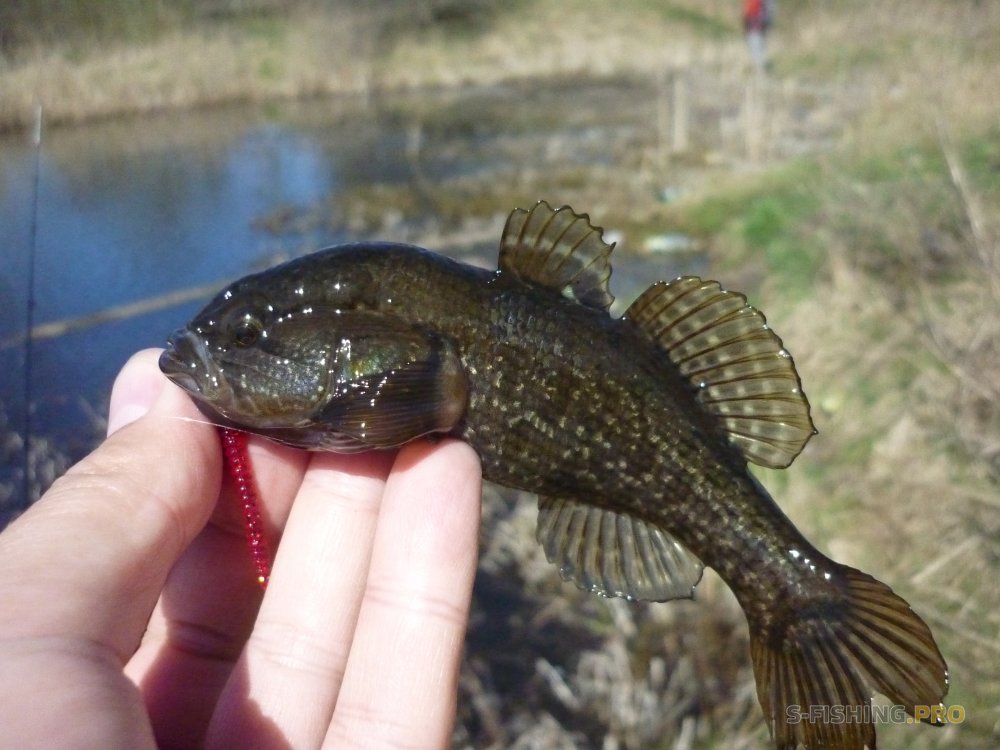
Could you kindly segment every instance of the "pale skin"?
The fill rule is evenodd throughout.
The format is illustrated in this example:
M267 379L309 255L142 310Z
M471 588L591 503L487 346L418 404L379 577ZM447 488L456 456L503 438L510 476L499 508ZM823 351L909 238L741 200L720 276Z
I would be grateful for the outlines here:
M154 350L133 356L116 381L109 414L109 439L62 478L0 536L0 732L5 746L24 748L372 748L383 747L438 748L448 746L455 716L458 674L476 562L481 489L479 460L464 442L419 440L392 454L308 454L252 439L249 444L268 536L276 555L266 595L257 584L234 495L224 481L219 436L183 393L160 375Z

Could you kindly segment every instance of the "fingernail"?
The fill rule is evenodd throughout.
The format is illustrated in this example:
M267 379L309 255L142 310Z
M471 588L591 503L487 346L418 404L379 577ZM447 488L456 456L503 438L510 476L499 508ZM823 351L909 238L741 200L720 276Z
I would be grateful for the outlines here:
M115 381L110 399L107 434L111 434L142 417L147 413L160 395L166 382L157 367L157 350L146 350L133 356L125 365Z
M144 416L148 413L150 406L147 404L123 404L116 409L113 413L109 413L107 434L110 436L111 434Z

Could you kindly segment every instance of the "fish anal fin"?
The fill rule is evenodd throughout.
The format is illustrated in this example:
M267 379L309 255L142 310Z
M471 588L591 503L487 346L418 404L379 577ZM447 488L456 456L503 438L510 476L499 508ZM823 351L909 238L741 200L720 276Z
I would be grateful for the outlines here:
M572 581L582 588L607 597L621 597L634 600L666 601L671 599L690 598L702 574L703 564L666 531L632 515L599 508L585 503L540 496L538 525L536 535L549 560L559 566L562 578Z
M499 266L501 272L512 273L523 281L554 289L567 298L596 309L607 310L613 301L608 282L611 273L610 256L614 246L604 242L602 229L591 224L589 215L576 213L567 205L554 210L547 202L541 201L531 210L515 209L508 218L500 241Z
M807 400L790 354L784 348L781 340L768 326L764 315L748 304L744 295L722 289L718 283L694 277L683 277L670 282L658 283L649 288L630 306L625 316L660 345L694 389L698 400L707 411L717 417L734 444L740 448L749 461L771 468L784 468L790 464L815 432Z
M920 706L930 716L943 717L942 701L948 690L948 669L926 624L891 589L869 575L842 565L835 578L837 591L827 603L791 612L791 621L778 620L766 628L750 620L751 652L759 700L777 748L824 747L860 750L877 746L871 708L871 692L877 691L914 716Z

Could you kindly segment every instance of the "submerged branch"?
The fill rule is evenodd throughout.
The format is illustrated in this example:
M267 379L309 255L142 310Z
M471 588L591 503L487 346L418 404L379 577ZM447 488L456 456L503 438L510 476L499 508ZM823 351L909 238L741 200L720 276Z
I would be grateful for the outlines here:
M0 340L0 351L22 344L28 339L36 340L55 338L102 324L119 321L182 304L208 298L225 285L226 281L217 281L155 296L134 302L115 306L84 315L50 322L34 326L28 331L22 331Z

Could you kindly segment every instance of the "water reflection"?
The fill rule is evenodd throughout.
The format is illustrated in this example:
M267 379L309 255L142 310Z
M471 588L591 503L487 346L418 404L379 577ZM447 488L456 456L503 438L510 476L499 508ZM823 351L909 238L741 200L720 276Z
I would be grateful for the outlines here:
M612 158L608 143L624 148L651 116L649 93L613 84L586 89L523 92L503 89L405 97L375 102L348 99L289 105L269 110L247 107L117 121L46 133L40 164L36 253L36 325L82 316L169 292L229 279L286 256L353 238L348 223L334 218L265 229L260 219L285 206L294 215L336 205L339 194L369 185L409 185L418 194L450 177L487 173L509 174L527 165L603 163ZM184 322L202 302L193 302L35 342L31 391L34 430L58 453L75 460L99 439L111 380L126 358L141 347L161 345L166 333ZM8 436L24 434L24 355L17 336L23 334L27 302L26 277L31 246L33 152L21 138L0 139L0 214L5 250L0 259L0 428ZM14 490L0 500L0 524L18 507L22 496L20 460L8 439L0 485ZM619 258L615 281L629 278ZM661 262L645 279L665 276ZM414 164L413 149L420 148L419 169ZM500 217L511 207L497 206Z

